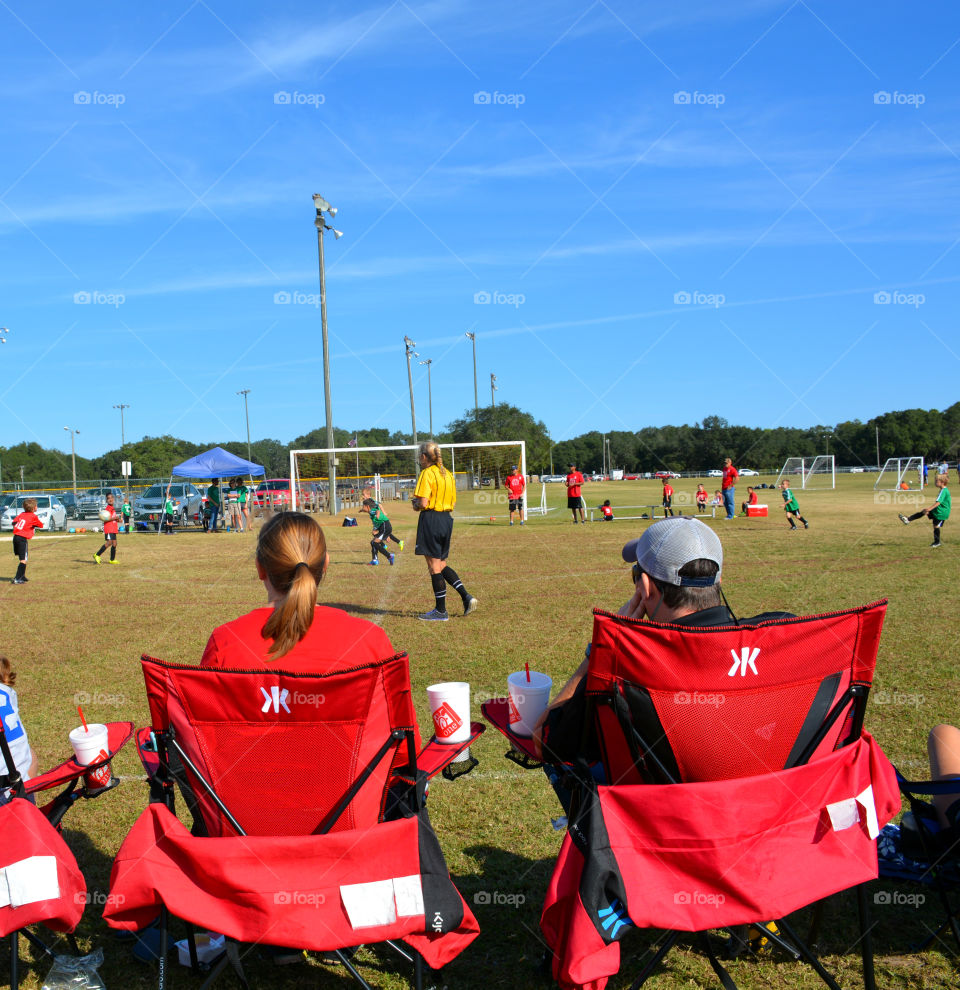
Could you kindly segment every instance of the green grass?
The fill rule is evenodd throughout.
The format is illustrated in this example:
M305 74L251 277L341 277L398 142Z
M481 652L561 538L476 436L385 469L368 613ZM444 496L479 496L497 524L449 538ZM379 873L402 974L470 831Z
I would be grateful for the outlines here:
M638 520L573 526L565 507L509 529L496 493L461 494L460 513L497 519L456 525L450 563L481 602L477 614L442 624L421 624L414 616L433 605L425 567L413 554L414 515L405 502L389 507L397 534L409 540L395 567L369 568L368 526L326 529L332 563L319 598L381 622L396 647L410 653L414 695L425 736L429 721L425 687L436 680L469 680L477 719L482 698L504 694L507 675L527 662L562 683L576 666L591 635L591 607L618 608L632 591L619 548L647 524ZM144 652L175 662L196 662L212 628L266 601L253 568L251 536L190 534L120 536L120 567L93 564L97 535L33 541L28 586L0 585L6 633L2 648L16 665L23 718L44 768L68 753L67 732L76 724L75 695L88 695L87 719L148 721L138 657ZM956 633L958 544L948 523L943 549L931 552L929 523L899 524L891 495L874 496L871 476L841 476L838 491L797 493L810 531L788 531L776 492L760 492L772 512L768 519L708 520L725 543L724 586L732 607L743 616L771 608L813 613L890 597L867 726L908 776L925 773L925 731L938 721L957 721ZM468 902L482 891L512 895L520 906L477 905L481 936L445 973L448 986L523 989L540 986L533 970L542 950L538 924L543 895L562 838L549 821L561 812L542 773L522 771L503 758L506 741L491 727L474 748L481 764L471 776L454 783L435 781L429 805L450 868ZM130 745L114 764L124 785L96 802L80 803L66 818L65 836L79 861L91 892L106 894L112 857L148 798L139 765ZM878 979L882 987L954 987L957 973L943 945L915 957L908 949L936 918L930 897L924 906L875 907ZM90 905L78 932L83 946L105 948L103 975L110 990L152 986L154 972L131 959ZM852 897L831 900L821 946L842 984L860 980ZM314 963L279 971L253 958L248 969L255 984L286 988L346 984L341 973ZM737 963L733 975L746 990L783 984L814 985L816 978L783 959ZM661 987L714 984L712 973L699 952L674 951L651 985ZM609 497L615 506L660 503L657 482L587 484L584 491L589 506ZM361 951L361 969L375 987L404 986L390 956ZM677 480L675 503L689 513L695 483ZM48 967L41 959L23 985L36 989ZM174 966L174 986L195 985L189 974ZM563 487L550 485L550 505L565 505ZM628 987L629 975L620 975L610 988ZM644 944L645 932L625 944ZM16 565L8 549L10 577Z

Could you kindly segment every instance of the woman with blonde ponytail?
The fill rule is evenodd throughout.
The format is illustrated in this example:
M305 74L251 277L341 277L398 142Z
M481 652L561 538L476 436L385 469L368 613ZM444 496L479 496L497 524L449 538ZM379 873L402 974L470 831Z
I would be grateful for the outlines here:
M257 573L267 593L267 604L213 630L204 652L200 666L245 669L273 668L296 673L326 673L388 658L396 652L382 629L369 621L348 615L343 610L317 605L317 591L329 561L322 529L312 517L295 511L275 515L259 532L256 554Z

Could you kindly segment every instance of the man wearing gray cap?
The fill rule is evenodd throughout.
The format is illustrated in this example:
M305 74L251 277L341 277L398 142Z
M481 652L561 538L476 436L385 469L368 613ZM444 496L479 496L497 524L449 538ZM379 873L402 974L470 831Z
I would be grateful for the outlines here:
M723 553L719 537L706 525L692 516L678 516L657 521L648 527L640 537L626 544L621 551L624 561L631 564L634 594L618 613L629 618L683 626L721 626L739 623L749 624L791 616L784 612L770 612L746 619L737 619L726 604L720 589ZM585 752L581 750L586 713L585 678L589 655L589 645L584 660L548 708L534 730L533 739L536 749L549 761L569 762L578 755L594 761L599 758L599 749L591 725Z

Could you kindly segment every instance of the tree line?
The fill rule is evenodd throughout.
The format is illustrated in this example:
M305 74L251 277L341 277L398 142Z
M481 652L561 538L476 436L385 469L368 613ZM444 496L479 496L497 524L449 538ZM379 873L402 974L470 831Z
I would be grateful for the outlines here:
M720 416L710 416L693 425L644 427L636 431L590 432L554 443L544 424L529 413L506 403L467 412L446 426L435 438L442 443L459 443L525 440L528 470L533 473L564 473L571 462L584 471L600 471L604 465L634 473L659 470L702 471L719 467L728 455L738 466L762 470L778 469L788 457L833 453L841 465L870 467L878 463L889 457L922 455L930 461L946 460L955 464L960 456L960 405L959 401L943 411L916 409L889 412L870 420L806 427L755 428L733 425ZM248 453L246 442L194 443L168 435L145 438L94 458L76 457L77 478L87 481L120 479L122 460L132 460L135 478L167 477L173 466L217 444L245 459ZM71 455L30 442L0 448L0 479L7 490L23 477L24 483L69 483L72 476ZM319 427L286 444L271 438L251 442L251 460L264 466L268 477L285 477L289 472L289 450L326 447L326 429ZM334 445L345 448L355 437L359 447L410 445L411 433L374 427L354 430L334 429ZM363 470L408 474L414 469L410 455L401 451L364 455ZM515 454L507 449L483 454L484 473L505 474ZM603 455L605 440L610 459Z

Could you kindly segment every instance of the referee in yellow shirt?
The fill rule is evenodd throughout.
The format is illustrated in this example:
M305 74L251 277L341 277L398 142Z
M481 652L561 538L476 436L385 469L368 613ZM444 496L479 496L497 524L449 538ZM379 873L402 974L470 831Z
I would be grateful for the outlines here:
M464 615L468 615L476 609L478 600L469 594L455 571L447 565L453 526L452 511L456 501L455 478L443 466L440 448L435 442L429 441L419 445L419 460L421 471L417 481L412 505L419 514L416 538L415 553L425 557L435 597L435 609L417 616L423 621L447 621L446 598L446 585L450 584L460 595L464 606Z

